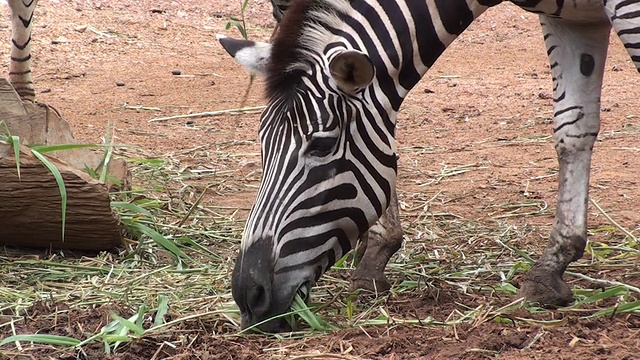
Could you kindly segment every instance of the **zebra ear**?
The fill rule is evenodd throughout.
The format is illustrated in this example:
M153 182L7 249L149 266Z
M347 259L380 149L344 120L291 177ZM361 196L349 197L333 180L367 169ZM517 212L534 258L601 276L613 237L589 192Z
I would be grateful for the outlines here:
M375 72L373 64L368 55L358 51L352 50L348 50L340 53L331 60L329 67L331 74L338 85L344 92L352 93L367 86L373 79Z
M217 33L216 37L227 52L241 65L251 72L261 75L266 74L266 69L271 57L271 45L272 44L241 39L234 39Z

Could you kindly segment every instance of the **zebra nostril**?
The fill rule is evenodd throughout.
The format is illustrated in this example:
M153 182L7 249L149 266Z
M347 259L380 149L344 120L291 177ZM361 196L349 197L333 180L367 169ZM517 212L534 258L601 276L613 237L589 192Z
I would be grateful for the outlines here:
M247 304L250 312L255 316L259 317L265 314L269 311L270 307L270 294L264 286L258 283L256 283L247 290Z

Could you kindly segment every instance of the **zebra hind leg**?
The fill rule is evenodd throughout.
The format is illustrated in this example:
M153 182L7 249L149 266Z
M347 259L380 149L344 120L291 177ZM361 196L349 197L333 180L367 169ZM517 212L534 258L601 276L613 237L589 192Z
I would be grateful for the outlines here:
M399 217L397 194L395 189L392 190L389 207L381 217L360 239L360 243L356 250L356 259L359 260L357 267L352 276L350 290L362 289L376 293L386 292L392 287L384 274L385 268L392 255L400 249L403 239L403 233Z
M562 278L568 265L582 257L587 239L587 211L590 168L592 150L600 127L600 97L610 29L610 23L581 24L541 16L541 22L553 77L554 117L553 137L559 165L557 205L554 223L547 248L524 278L519 295L547 306L565 306L573 300L572 291Z

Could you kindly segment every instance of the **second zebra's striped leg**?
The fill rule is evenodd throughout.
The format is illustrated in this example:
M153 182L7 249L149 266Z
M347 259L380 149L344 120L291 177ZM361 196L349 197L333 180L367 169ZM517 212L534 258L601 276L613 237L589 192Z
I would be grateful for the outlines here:
M29 101L33 102L35 99L35 92L31 78L31 21L33 17L33 12L37 4L38 0L9 0L9 9L11 12L11 60L9 64L9 81L20 97L24 101Z
M553 306L565 306L573 300L572 291L562 279L562 275L570 263L582 257L587 240L587 215L589 180L592 149L599 131L600 121L600 95L611 26L607 23L588 24L577 23L541 16L541 22L552 71L554 90L554 139L559 165L559 184L556 214L548 245L543 254L526 276L520 294L530 300Z

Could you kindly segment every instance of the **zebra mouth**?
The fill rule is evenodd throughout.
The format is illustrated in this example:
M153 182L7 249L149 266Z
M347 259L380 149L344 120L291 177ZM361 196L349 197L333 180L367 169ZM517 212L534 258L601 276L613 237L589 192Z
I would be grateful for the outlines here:
M299 296L305 303L308 303L311 286L311 282L310 281L306 281L300 286L296 292L295 296Z
M305 281L297 290L294 294L288 309L293 313L299 312L301 309L306 308L309 302L309 296L312 285L310 281Z
M305 281L295 292L289 306L289 312L285 319L288 326L288 331L295 331L297 328L298 318L305 317L300 314L308 310L309 296L312 285L310 281Z

